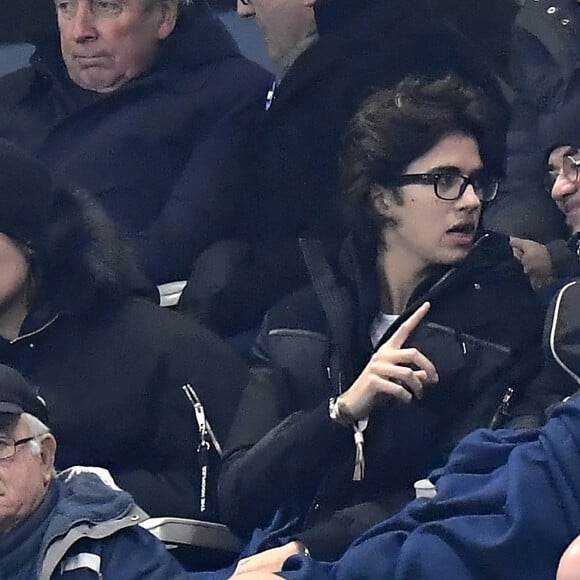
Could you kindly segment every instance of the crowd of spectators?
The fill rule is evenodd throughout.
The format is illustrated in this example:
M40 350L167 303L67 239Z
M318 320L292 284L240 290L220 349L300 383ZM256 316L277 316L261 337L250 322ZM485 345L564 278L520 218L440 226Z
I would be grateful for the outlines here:
M29 0L5 6L0 42L29 41L35 45L29 66L0 78L0 573L12 578L82 578L86 568L99 577L180 578L186 573L137 523L149 516L171 515L225 523L247 547L228 570L195 570L214 578L391 578L395 579L555 577L561 554L560 579L580 577L575 538L580 532L580 478L575 457L580 439L578 333L580 222L579 4L576 0L475 2L468 14L462 2L434 0L237 0L238 15L256 19L276 70L274 76L244 56L203 0L46 0L34 20ZM187 284L175 308L161 308L158 293L164 283L180 280ZM415 500L414 482L424 479L432 497Z

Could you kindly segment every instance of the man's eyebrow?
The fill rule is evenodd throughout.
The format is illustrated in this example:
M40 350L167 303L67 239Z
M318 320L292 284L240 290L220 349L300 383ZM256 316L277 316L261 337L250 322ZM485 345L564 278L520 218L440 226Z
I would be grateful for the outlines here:
M461 173L461 169L456 166L452 165L442 165L434 167L427 171L427 173Z
M462 169L454 165L442 165L432 168L425 173L452 173L463 174L464 172ZM471 173L480 171L484 169L483 165L481 165L468 172Z

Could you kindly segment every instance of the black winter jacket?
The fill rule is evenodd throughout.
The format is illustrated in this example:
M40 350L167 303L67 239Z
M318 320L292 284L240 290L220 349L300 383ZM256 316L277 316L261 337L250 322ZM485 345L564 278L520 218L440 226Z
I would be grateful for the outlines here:
M209 244L236 231L237 216L243 203L236 190L245 161L245 135L262 105L262 96L270 82L270 75L243 57L223 25L211 15L204 3L196 1L181 14L175 30L161 46L158 59L151 71L131 81L117 91L104 95L82 90L71 82L64 67L57 37L39 44L29 67L5 77L0 83L0 135L25 147L51 168L94 193L131 242L138 262L153 283L187 278L194 258ZM22 115L25 119L14 122L14 115Z
M255 150L243 194L256 193L245 219L247 231L243 244L217 244L206 251L195 266L190 282L183 295L181 306L226 336L245 328L258 327L266 310L282 297L308 283L308 278L298 245L298 238L305 235L326 239L331 247L338 247L343 240L345 229L338 201L338 153L341 133L361 102L374 90L392 86L408 74L436 78L452 72L482 88L500 103L503 99L495 79L468 43L457 34L428 15L423 0L328 0L315 5L319 39L297 58L275 90L272 104L256 133Z
M373 410L365 433L367 472L363 482L352 482L354 454L353 433L329 419L327 400L352 384L373 353L368 332L378 308L373 265L350 251L351 262L338 284L314 248L305 247L308 264L315 273L313 289L304 289L269 311L255 348L256 361L234 421L221 472L218 492L221 515L235 531L246 534L269 521L277 508L298 505L305 518L291 533L302 540L317 559L335 560L355 537L400 507L411 496L412 483L443 463L448 452L461 437L476 427L502 422L511 390L539 371L543 310L503 236L485 234L460 267L443 269L419 288L408 308L382 338L383 343L418 306L428 299L432 308L406 344L423 352L436 366L441 381L410 405L392 404Z
M58 469L74 465L107 467L120 486L128 490L150 515L174 515L208 518L215 516L215 489L217 470L210 470L208 485L208 511L201 513L199 466L197 452L199 438L192 406L181 387L188 382L195 389L219 440L225 441L247 372L247 366L216 336L182 317L135 295L130 262L124 260L111 225L101 209L85 193L64 191L57 197L55 219L47 229L46 246L36 247L31 266L32 276L36 283L36 295L18 336L12 340L0 339L0 361L17 369L36 386L49 407L49 422L59 443Z

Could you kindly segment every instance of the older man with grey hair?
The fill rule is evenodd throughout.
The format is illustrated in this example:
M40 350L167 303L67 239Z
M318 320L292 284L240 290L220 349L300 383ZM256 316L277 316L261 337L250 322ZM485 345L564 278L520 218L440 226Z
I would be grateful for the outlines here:
M91 578L154 579L164 580L181 578L183 571L159 541L138 525L146 516L134 503L130 495L116 487L105 470L73 468L56 475L53 467L57 443L47 424L47 410L41 399L37 397L31 385L14 369L0 364L0 569L2 578L53 580L64 577L70 580Z
M130 243L144 273L155 285L188 276L193 259L208 245L236 230L239 198L236 194L239 177L245 165L246 133L261 110L270 75L243 57L224 26L201 0L53 0L59 33L38 42L29 67L0 79L0 136L21 145L55 171L94 193Z

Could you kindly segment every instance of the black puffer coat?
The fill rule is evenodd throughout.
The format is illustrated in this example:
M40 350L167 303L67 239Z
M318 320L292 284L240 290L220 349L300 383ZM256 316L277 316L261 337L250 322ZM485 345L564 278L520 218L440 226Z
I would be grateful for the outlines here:
M223 25L210 14L203 1L195 1L180 16L175 30L161 46L158 59L151 71L131 81L116 91L105 95L82 90L71 82L64 67L57 37L39 44L29 67L5 77L0 83L0 135L23 146L51 168L95 194L132 244L138 263L153 283L187 278L194 258L209 244L236 231L238 214L244 202L236 193L247 150L244 140L255 114L261 111L264 94L270 83L270 75L243 57ZM26 121L13 122L16 114L25 115Z
M375 89L390 87L407 75L435 78L453 72L483 89L501 103L502 97L495 79L469 44L457 34L428 15L424 0L326 0L314 4L320 38L297 58L275 90L272 104L256 134L256 146L247 184L240 193L246 200L248 192L255 193L255 205L250 205L245 221L248 232L243 244L220 244L209 248L196 265L190 283L183 296L182 307L225 335L259 325L265 311L283 296L308 282L298 244L298 236L305 235L327 239L332 247L340 247L345 231L338 200L338 153L341 135L347 123L363 100Z
M378 310L373 261L363 263L358 253L346 252L351 264L344 268L347 275L337 283L316 248L306 247L307 260L314 275L314 290L304 289L281 303L268 313L255 349L256 362L233 423L218 490L221 515L234 530L244 534L269 521L278 507L298 509L306 519L289 533L303 540L316 559L335 560L355 537L397 509L412 495L412 482L427 475L431 468L442 464L454 444L473 428L500 421L508 406L502 402L510 387L526 384L542 365L540 350L543 311L506 239L489 233L483 236L463 263L454 269L443 269L417 289L409 307L383 337L381 343L425 300L432 302L431 310L407 343L433 360L441 380L420 399L408 405L392 404L378 408L371 414L365 436L367 472L363 482L353 482L354 447L352 431L334 423L328 416L328 398L350 385L373 354L368 329Z
M57 197L54 220L48 228L45 247L35 247L31 268L39 289L18 337L12 340L0 339L0 361L17 369L37 387L50 409L49 421L59 444L58 469L79 465L107 467L120 487L127 489L150 515L175 515L208 518L215 514L214 494L217 472L210 469L208 488L208 511L200 512L200 481L197 448L199 440L193 409L181 387L189 382L200 398L217 436L223 442L228 432L247 371L247 366L214 335L173 312L165 310L142 298L134 297L131 263L124 259L111 225L101 209L86 194L62 191Z

